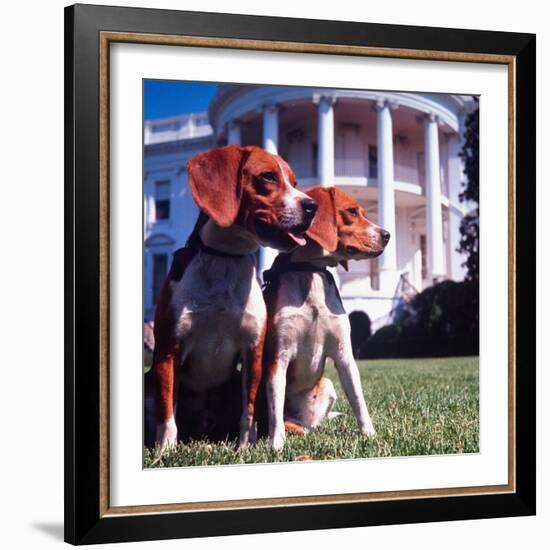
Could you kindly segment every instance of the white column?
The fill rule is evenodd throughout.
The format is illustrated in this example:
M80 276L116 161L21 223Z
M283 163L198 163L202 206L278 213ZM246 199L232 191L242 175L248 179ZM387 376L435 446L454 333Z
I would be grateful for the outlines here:
M146 123L144 127L144 145L147 145L152 142L152 133L150 124Z
M145 248L143 255L144 266L143 267L143 273L144 281L143 279L144 302L145 302L144 307L146 311L151 309L153 307L152 292L152 265L151 256L148 250Z
M241 126L238 121L232 121L228 124L227 133L228 138L227 140L229 145L242 145Z
M188 135L186 136L190 138L194 137L195 133L195 129L194 122L193 118L190 116L189 117L186 124Z
M270 104L263 107L263 148L270 153L277 154L278 150L278 108L276 104Z
M434 281L440 279L445 275L444 268L442 222L441 191L439 150L438 123L436 115L430 114L425 118L424 127L425 167L426 179L426 215L427 237L428 268L430 276Z
M148 235L148 197L145 191L146 188L144 184L143 205L143 235L144 239L147 239Z
M148 188L152 190L150 194L147 196L146 203L146 211L145 215L147 224L149 229L155 222L156 218L155 197L154 195L155 189L152 185Z
M380 290L386 292L393 292L400 276L397 272L395 207L394 184L393 143L392 111L396 107L385 100L380 100L376 103L377 119L377 143L378 175L377 179L378 191L378 225L389 232L391 236L389 242L379 260L380 282Z
M335 173L334 166L334 110L335 98L331 96L320 96L313 99L318 103L318 146L317 175L318 183L323 186L333 186Z
M276 104L270 104L263 107L263 148L270 153L274 154L278 154L278 108ZM278 251L269 247L260 247L258 271L260 279L262 279L262 274L264 270L269 269L278 253Z

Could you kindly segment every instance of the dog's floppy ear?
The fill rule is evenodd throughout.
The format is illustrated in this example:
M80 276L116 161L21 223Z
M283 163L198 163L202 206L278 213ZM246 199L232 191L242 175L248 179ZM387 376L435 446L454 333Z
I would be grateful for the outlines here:
M198 154L189 160L188 164L189 184L193 198L199 207L219 226L226 227L233 225L238 214L242 196L241 167L246 152L244 148L233 145L229 145Z
M306 235L319 244L321 247L330 252L334 252L337 247L337 227L336 212L334 196L334 187L316 187L305 191L307 194L317 202L318 206L317 212L310 227L306 232Z

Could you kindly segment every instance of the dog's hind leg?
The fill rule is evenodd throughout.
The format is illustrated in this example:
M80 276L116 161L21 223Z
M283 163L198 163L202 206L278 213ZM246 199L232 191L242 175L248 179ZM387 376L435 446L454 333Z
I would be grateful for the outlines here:
M337 397L334 387L330 379L323 377L311 388L300 392L291 396L287 395L285 405L285 428L287 433L301 434L316 430L316 429L323 420L329 417Z
M155 396L153 376L151 369L143 375L144 393L143 426L143 437L144 445L149 448L153 448L155 444L156 434L156 419Z
M272 446L275 450L283 449L285 438L284 409L286 386L286 379L289 362L287 355L283 351L282 353L276 352L273 358L268 358L268 369L266 375L266 395L268 407L269 423L269 435Z
M174 355L169 354L158 357L159 354L155 353L153 365L153 374L155 386L157 420L156 441L162 449L173 446L177 443L177 428L175 417L177 402L177 381L178 377L175 371L175 360Z

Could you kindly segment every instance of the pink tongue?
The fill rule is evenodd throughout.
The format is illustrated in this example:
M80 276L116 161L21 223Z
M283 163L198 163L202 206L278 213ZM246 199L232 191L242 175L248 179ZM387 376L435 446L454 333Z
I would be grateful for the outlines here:
M293 240L300 246L305 246L306 244L306 239L303 237L298 236L292 233L293 232L287 232L288 236Z

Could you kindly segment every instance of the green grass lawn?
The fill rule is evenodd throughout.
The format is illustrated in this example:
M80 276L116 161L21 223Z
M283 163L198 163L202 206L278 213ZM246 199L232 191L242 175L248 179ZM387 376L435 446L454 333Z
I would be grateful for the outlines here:
M179 444L176 448L161 455L158 450L144 450L144 467L172 467L254 463L302 460L308 458L315 460L466 453L479 452L479 357L368 360L358 362L367 403L377 434L373 439L358 435L356 421L339 383L335 369L329 365L325 374L333 380L338 394L335 410L344 414L323 423L318 432L300 436L288 435L283 451L274 453L266 440L260 440L256 445L243 450L236 450L236 442L214 443L199 441L188 444Z

